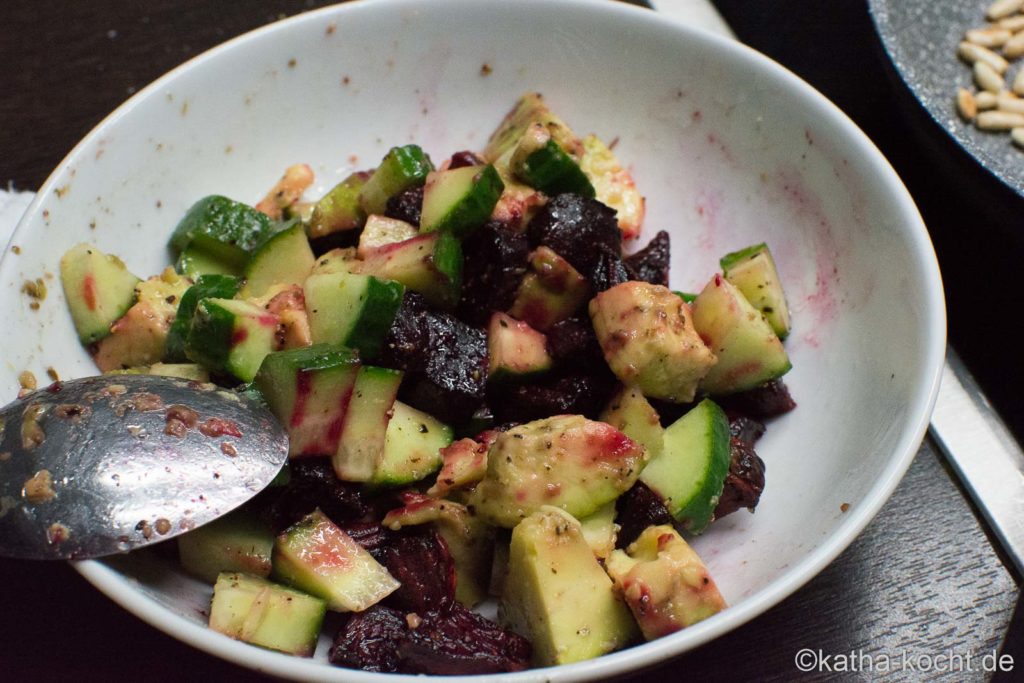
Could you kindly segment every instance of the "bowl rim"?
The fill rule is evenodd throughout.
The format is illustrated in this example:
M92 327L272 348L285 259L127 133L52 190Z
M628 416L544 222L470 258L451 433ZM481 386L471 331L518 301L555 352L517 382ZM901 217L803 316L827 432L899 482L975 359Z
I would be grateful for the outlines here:
M779 578L712 618L670 636L579 663L498 675L433 678L454 681L563 681L594 680L643 669L697 647L753 619L786 598L819 573L853 542L886 502L909 467L925 435L937 395L945 353L946 333L944 296L937 260L925 225L908 191L884 156L848 116L807 83L773 60L734 40L675 22L647 9L605 0L560 0L566 10L579 9L616 15L645 26L656 24L689 40L703 42L713 49L732 52L755 68L763 69L792 86L793 92L848 131L851 143L873 172L879 176L899 207L899 223L905 225L909 244L929 285L924 293L923 331L926 336L919 387L893 452L882 472L862 499L816 548L784 571ZM236 641L188 620L146 595L121 574L100 561L73 562L74 569L117 604L154 627L202 651L244 667L285 678L363 681L408 680L414 677L398 674L382 674L325 666L322 662L281 654ZM310 11L238 35L180 64L133 95L97 124L60 162L41 187L12 234L4 254L28 225L35 222L43 201L56 186L62 174L85 147L130 113L139 103L180 76L239 46L300 24L322 21L325 16L349 13L384 4L422 7L430 0L357 0ZM546 0L522 0L539 5Z

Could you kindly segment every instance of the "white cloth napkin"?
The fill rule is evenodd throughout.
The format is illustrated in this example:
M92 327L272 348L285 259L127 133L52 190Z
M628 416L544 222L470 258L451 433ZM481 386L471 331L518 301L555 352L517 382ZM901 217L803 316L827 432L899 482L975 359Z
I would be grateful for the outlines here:
M675 21L731 37L735 37L730 29L708 0L652 0L651 5L658 11ZM34 197L34 193L25 191L0 190L0 245L7 245L17 224Z

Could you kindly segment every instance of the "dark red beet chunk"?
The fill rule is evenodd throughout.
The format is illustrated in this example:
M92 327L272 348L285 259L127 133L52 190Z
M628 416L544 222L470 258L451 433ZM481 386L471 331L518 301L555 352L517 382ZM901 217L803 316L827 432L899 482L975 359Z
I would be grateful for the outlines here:
M598 375L574 374L535 383L493 388L489 399L494 406L496 423L514 422L523 423L559 414L580 414L594 419L605 405L615 384L609 372L608 376Z
M401 583L399 589L390 595L385 602L390 606L408 612L414 612L422 617L430 613L448 611L455 601L456 574L454 564L445 541L434 531L422 531L417 533L397 535L382 548L381 560L391 575Z
M617 548L625 548L635 540L648 526L664 524L673 524L674 520L660 497L643 482L638 481L616 501L616 517L615 522L621 526L616 541Z
M776 379L754 389L724 397L721 402L724 409L756 418L771 418L793 410L797 406L787 387L781 379Z
M404 221L418 227L420 222L424 192L424 186L416 186L402 191L388 199L384 215L388 217Z
M624 259L626 267L631 273L631 279L643 281L659 285L668 286L669 280L670 246L670 237L666 231L659 231L650 241L645 248Z
M518 286L527 268L529 246L525 235L511 231L499 223L490 221L471 233L463 242L464 263L462 297L456 310L458 317L472 325L485 326L494 311L506 311L512 306Z
M484 164L484 161L472 151L461 151L454 153L450 159L448 169L454 169L469 166L479 166Z
M337 478L328 460L319 458L294 459L290 464L291 477L287 486L268 489L259 498L255 505L266 504L265 513L276 532L282 531L315 509L320 508L330 519L339 524L362 518L372 510L371 501L359 484L344 482Z
M399 670L400 662L397 644L407 636L408 626L404 613L397 610L379 605L375 605L362 612L352 614L345 624L339 631L329 652L329 661L334 665L374 672L395 672Z
M528 666L531 650L529 643L519 635L503 629L468 610L459 603L454 603L451 609L441 613L418 615L410 621L402 611L376 604L364 612L353 615L340 630L329 653L329 660L335 665L372 671L443 675L482 674L524 670Z
M582 274L592 273L598 261L602 245L615 254L621 254L621 232L618 227L615 211L598 201L573 194L562 194L554 197L536 213L528 225L527 232L532 247L547 246L564 258Z
M399 646L402 671L436 675L471 675L523 670L528 666L531 654L530 644L525 638L504 629L467 609L459 603L454 603L451 610L443 617L427 617Z
M747 508L752 511L756 507L765 484L765 466L763 461L755 452L751 443L733 437L730 444L731 458L729 471L726 477L724 488L714 513L714 519L719 519L741 508Z
M602 292L617 285L633 279L627 269L619 253L613 251L604 245L600 245L595 264L589 275L589 280L594 293Z
M373 522L361 522L343 525L343 530L354 540L365 549L379 562L383 562L386 549L393 541L396 533Z
M381 365L406 371L407 375L403 382L400 399L450 424L459 424L468 420L484 401L487 375L487 354L486 333L459 320L450 314L431 311L417 294L406 293L377 361Z
M765 424L760 421L742 414L729 413L729 429L731 437L739 439L752 446L762 437L766 430Z
M547 351L557 367L602 367L605 363L602 351L589 318L583 317L575 317L558 322L547 331L546 338Z

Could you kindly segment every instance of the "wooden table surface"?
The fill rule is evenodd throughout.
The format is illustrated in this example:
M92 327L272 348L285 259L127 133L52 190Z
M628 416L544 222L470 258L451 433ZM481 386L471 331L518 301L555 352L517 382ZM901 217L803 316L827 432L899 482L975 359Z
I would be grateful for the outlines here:
M927 675L904 667L952 654L978 662L1001 647L1017 603L1019 578L1010 573L941 456L927 441L893 497L859 539L820 575L774 609L733 632L658 669L637 676L646 680L917 680ZM742 40L769 54L812 83L850 114L888 156L914 195L931 230L945 275L952 340L1020 434L1023 423L1012 380L1020 379L1024 364L998 358L1002 342L1011 354L1017 347L997 335L1004 321L990 319L1001 303L992 296L1013 296L1019 309L1019 284L1008 294L991 294L992 279L1011 278L992 256L1021 246L1006 216L1019 198L992 184L960 157L958 151L935 136L891 73L861 0L751 2L718 0L717 5ZM306 0L254 0L228 3L203 0L92 1L6 0L0 36L0 183L33 191L74 144L105 115L140 88L179 63L224 40L275 19L329 3ZM118 608L66 565L0 561L0 680L252 680L256 674L207 656L159 632ZM793 658L803 648L832 655L859 653L871 658L888 657L896 670L889 673L799 673ZM1024 679L1020 624L1007 650L1019 666L1005 680ZM981 671L943 674L938 666L929 675L938 680L987 680ZM965 243L961 226L980 222L994 229ZM949 165L931 163L937 155Z

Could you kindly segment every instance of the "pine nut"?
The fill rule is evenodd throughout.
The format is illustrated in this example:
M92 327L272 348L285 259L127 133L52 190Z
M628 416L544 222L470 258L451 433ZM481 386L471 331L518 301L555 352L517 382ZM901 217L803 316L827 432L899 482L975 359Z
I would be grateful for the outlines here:
M982 60L974 63L974 79L979 88L996 94L1005 88L1005 83L1003 77L998 73L988 64Z
M997 94L986 91L982 91L974 94L975 103L978 110L987 110L997 108Z
M1013 32L1024 30L1024 15L1017 15L1002 19L997 22L998 27L1007 29Z
M976 117L978 110L973 94L965 88L960 88L957 93L956 104L958 112L965 121L971 121Z
M980 130L997 131L1005 131L1020 127L1024 127L1024 114L1018 114L996 110L979 113L976 119L976 124Z
M1009 92L1004 92L997 94L997 106L998 110L1013 113L1024 114L1024 100Z
M994 21L1016 13L1024 6L1024 0L997 0L988 7L986 13L986 17L990 20Z
M1024 55L1024 30L1015 34L1003 44L1003 52L1004 56L1010 59L1014 59L1023 55Z
M1011 129L1010 133L1012 141L1018 146L1024 148L1024 127L1016 127Z
M1013 36L1012 32L1008 29L997 27L988 27L968 30L965 35L966 40L974 44L989 48L998 47L1006 43Z
M1013 81L1012 88L1011 88L1014 93L1019 95L1024 96L1024 68L1021 68L1016 75Z
M1005 73L1009 66L1008 61L998 54L984 47L965 41L959 43L958 48L958 55L967 62L973 64L980 62L986 63L999 74Z

